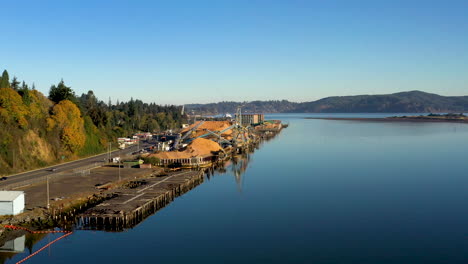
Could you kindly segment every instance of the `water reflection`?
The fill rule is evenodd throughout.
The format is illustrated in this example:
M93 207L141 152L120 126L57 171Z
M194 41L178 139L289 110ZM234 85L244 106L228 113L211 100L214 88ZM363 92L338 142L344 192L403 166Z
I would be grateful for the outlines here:
M238 191L241 192L244 181L245 178L241 176L245 173L246 169L247 171L248 164L250 161L250 154L246 153L246 154L239 157L235 157L233 160L233 165L232 163L231 169L233 173L237 183Z
M218 162L215 166L211 167L206 170L206 177L209 179L215 175L222 175L231 172L235 179L237 188L240 193L244 185L245 180L245 176L244 176L249 164L253 161L252 158L255 151L261 149L262 145L269 141L275 140L279 135L275 133L265 133L259 143L249 147L250 148L245 149L240 153L232 154L227 160Z
M28 233L26 234L18 234L18 236L12 239L5 242L0 248L0 263L5 263L17 255L22 255L27 256L32 254L34 249L35 245L43 239L47 234L34 234ZM24 250L27 249L27 251Z
M6 261L12 258L19 253L20 253L24 252L26 236L22 235L23 236L17 237L15 238L5 242L0 248L0 263L6 263Z
M24 235L8 241L6 241L4 245L0 247L0 252L6 252L19 253L23 252L25 248L25 244L26 236Z
M238 191L242 193L242 188L245 180L243 176L245 173L251 160L253 150L250 150L240 154L232 155L229 160L224 161L219 163L218 165L214 166L207 170L206 175L209 180L213 175L222 175L228 172L232 172L233 176L234 176Z

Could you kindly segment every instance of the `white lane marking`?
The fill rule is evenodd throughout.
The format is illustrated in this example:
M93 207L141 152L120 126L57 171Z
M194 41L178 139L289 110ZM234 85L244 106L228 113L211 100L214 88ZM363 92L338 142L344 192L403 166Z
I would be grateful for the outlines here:
M182 173L170 176L166 178L165 179L151 185L137 191L137 193L139 193L149 188L151 188L165 181L166 181L175 176L180 176L188 173L190 172L185 172L183 173Z
M123 204L125 204L133 200L138 198L139 197L144 195L146 193L142 193L142 194L136 196L122 203Z
M149 188L151 188L167 180L172 177L174 176L171 176L167 178L151 185L142 189L137 191L137 193L139 193Z
M149 188L154 187L154 186L163 182L166 181L172 177L177 176L183 175L189 173L189 172L179 174L170 176L167 178L151 185L142 189L137 191L137 193L139 193ZM136 199L146 194L147 193L142 193L122 203L123 204L127 204L127 203Z

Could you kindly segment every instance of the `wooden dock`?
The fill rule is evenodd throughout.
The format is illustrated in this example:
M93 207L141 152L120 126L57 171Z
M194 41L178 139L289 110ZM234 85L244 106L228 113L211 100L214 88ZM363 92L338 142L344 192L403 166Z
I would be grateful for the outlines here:
M135 226L146 218L173 201L177 197L187 192L203 182L204 178L204 170L198 171L184 171L174 172L162 177L157 177L135 181L127 187L117 189L112 191L115 197L105 201L79 215L76 223L78 228L103 230L112 231L121 231Z

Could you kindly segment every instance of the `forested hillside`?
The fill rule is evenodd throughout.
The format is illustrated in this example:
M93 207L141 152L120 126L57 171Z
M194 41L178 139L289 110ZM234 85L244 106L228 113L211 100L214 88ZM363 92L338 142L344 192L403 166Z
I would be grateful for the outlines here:
M35 89L33 84L31 88L24 82L20 83L15 77L10 80L9 73L5 70L0 79L0 175L9 174L68 160L99 153L105 151L109 142L116 142L116 137L128 136L137 131L156 131L180 127L183 120L180 106L163 106L144 103L139 100L132 100L128 102L106 103L97 99L92 91L77 97L73 90L62 81L51 87L48 97Z
M297 108L298 103L291 102L284 100L272 100L268 101L263 101L241 102L224 102L204 104L190 104L186 105L186 109L190 112L197 113L195 114L212 115L230 113L235 113L238 107L242 107L242 112L259 113L265 113L290 112Z
M415 113L438 112L464 112L468 111L468 96L444 96L418 91L411 91L382 95L366 95L329 97L312 102L302 103L297 106L294 112L300 112L349 113L370 113L374 112L391 113Z
M236 112L237 107L242 106L242 112L277 113L381 113L416 113L439 112L468 112L468 96L444 96L418 91L411 91L398 93L381 95L338 96L324 98L316 101L300 103L289 102L285 100L279 101L270 101L234 102L225 102L205 104L192 104L185 106L188 110L198 114L217 114L232 113Z

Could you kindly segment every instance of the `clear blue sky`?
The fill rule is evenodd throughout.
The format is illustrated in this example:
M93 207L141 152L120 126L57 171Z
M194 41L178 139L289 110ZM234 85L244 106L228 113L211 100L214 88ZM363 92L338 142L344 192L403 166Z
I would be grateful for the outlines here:
M51 84L57 83L61 78L79 94L92 90L101 100L127 100L131 97L163 104L174 103L215 102L225 100L286 99L294 101L308 101L335 95L372 94L419 90L447 95L468 95L468 1L420 1L402 0L382 1L272 0L258 1L254 0L126 1L15 1L2 2L1 7L0 68L29 83L35 82L37 89L47 94Z

